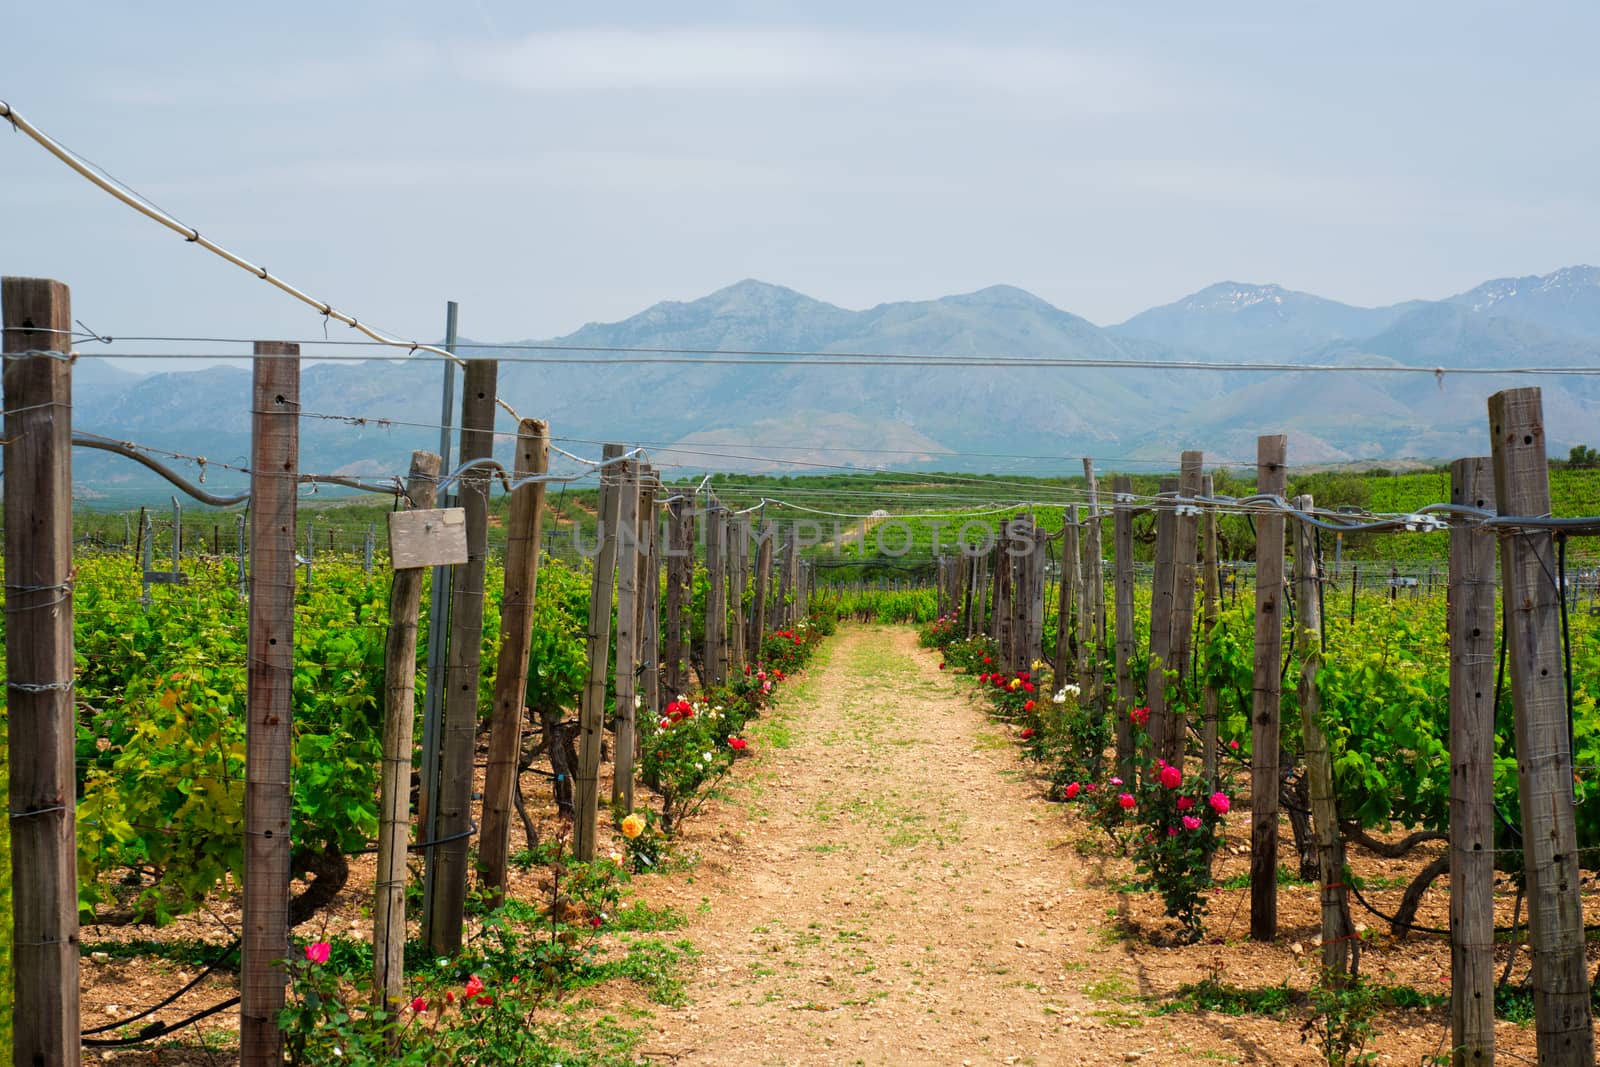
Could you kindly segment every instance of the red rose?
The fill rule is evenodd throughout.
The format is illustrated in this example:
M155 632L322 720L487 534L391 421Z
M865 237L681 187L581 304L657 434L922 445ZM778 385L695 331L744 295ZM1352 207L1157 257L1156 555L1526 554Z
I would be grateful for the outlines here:
M1024 704L1024 711L1029 712L1033 711L1035 707L1035 702L1030 699ZM1027 732L1031 735L1031 730Z
M1070 783L1065 787L1064 794L1066 798L1070 800L1076 798L1079 794L1081 790L1081 785L1075 781Z

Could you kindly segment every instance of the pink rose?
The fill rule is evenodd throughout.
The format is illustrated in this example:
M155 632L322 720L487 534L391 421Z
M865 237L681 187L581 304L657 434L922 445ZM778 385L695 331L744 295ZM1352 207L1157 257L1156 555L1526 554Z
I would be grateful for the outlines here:
M1175 789L1181 784L1182 772L1178 767L1171 765L1161 767L1160 780L1163 786L1170 789Z
M313 964L324 964L329 961L331 950L331 944L327 942L319 942L305 946L305 958Z
M1178 798L1176 806L1178 811L1190 811L1194 806L1194 798L1187 796L1182 796Z
M1132 810L1135 806L1136 800L1131 794L1123 793L1118 796L1118 802L1123 809L1128 810Z
M1219 814L1225 814L1230 810L1231 804L1229 798L1223 793L1219 791L1214 793L1208 798L1208 802L1212 809Z
M1186 815L1182 817L1182 822L1186 830L1197 830L1202 826L1201 821L1198 817Z

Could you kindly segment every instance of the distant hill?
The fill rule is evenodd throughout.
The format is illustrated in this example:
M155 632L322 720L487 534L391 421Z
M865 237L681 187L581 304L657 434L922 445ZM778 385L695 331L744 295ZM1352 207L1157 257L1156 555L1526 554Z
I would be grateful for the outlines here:
M1223 282L1107 329L1012 286L851 311L772 284L748 279L693 301L659 303L617 323L592 323L549 343L581 350L565 354L476 347L472 354L502 358L498 391L523 413L547 418L569 451L592 455L604 439L644 444L674 470L786 470L873 467L1044 472L1075 468L1080 455L1100 456L1102 468L1174 463L1181 448L1199 447L1218 460L1251 462L1257 433L1289 432L1292 463L1455 456L1484 452L1485 397L1508 384L1545 387L1552 454L1578 443L1600 444L1600 381L1589 378L1244 372L1094 367L855 366L849 354L1070 357L1125 362L1184 359L1477 368L1600 367L1600 270L1575 266L1537 278L1496 280L1449 299L1363 309L1277 286ZM432 359L308 365L303 379L302 469L377 476L403 472L412 448L436 447L441 367ZM136 377L92 372L80 376L75 406L77 427L211 460L207 484L238 484L244 479L219 464L247 465L249 374L234 367ZM838 354L835 365L770 362L606 364L608 351L642 349ZM79 453L75 474L84 494L165 496L159 484L132 464L109 456Z

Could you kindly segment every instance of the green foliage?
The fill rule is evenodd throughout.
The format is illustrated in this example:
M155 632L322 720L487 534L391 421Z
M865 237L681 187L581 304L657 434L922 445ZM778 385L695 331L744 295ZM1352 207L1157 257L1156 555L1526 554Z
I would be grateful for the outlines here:
M1184 783L1181 769L1161 762L1146 769L1134 794L1137 802L1135 824L1128 834L1136 870L1150 887L1162 895L1167 915L1180 923L1181 940L1193 943L1203 936L1207 897L1212 885L1211 864L1222 837L1223 817L1228 807L1226 795L1216 790L1212 782Z
M371 1006L370 956L353 957L329 942L304 946L286 962L291 992L280 1017L290 1062L308 1066L401 1064L410 1067L443 1067L460 1063L547 1064L585 1062L585 1053L559 1025L551 1025L546 1010L569 990L617 977L635 979L665 1000L682 988L675 969L684 952L661 951L653 944L615 960L604 959L601 938L621 900L626 872L608 860L577 864L556 847L542 850L538 858L547 868L540 908L513 902L486 915L460 955L434 960L415 974L405 1002L388 1010ZM615 1051L624 1052L631 1041L624 1034Z
M1330 1067L1357 1067L1378 1062L1377 1053L1366 1051L1366 1045L1378 1035L1376 1019L1383 1005L1383 990L1360 977L1326 974L1310 994L1310 1016L1302 1028L1301 1042L1315 1044Z
M577 706L587 677L587 649L586 640L590 582L581 572L563 566L546 563L540 570L534 608L526 698L527 706L539 714Z

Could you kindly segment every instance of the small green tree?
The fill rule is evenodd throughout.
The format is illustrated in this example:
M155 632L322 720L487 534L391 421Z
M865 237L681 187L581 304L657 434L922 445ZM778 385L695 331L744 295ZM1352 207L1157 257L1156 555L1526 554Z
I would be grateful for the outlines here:
M1573 446L1569 453L1567 464L1570 469L1583 469L1600 467L1600 451L1580 444Z

